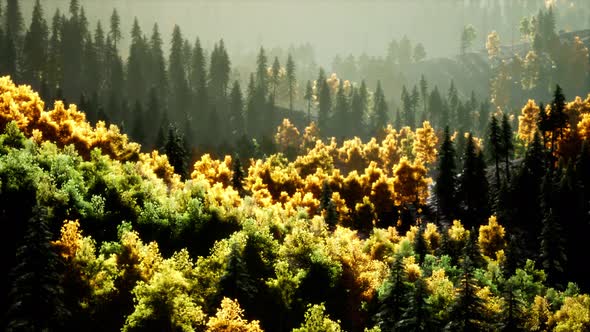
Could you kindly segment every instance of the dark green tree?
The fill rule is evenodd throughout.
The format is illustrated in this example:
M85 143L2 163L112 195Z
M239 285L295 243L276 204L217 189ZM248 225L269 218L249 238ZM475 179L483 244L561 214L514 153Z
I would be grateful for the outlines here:
M170 103L169 101L170 113L174 119L180 120L184 118L184 114L187 110L189 97L188 90L188 84L186 79L186 75L183 56L183 38L179 27L175 25L172 36L169 58L170 96Z
M512 154L514 150L513 137L513 132L507 114L503 114L502 121L500 131L502 151L502 154L504 158L506 178L509 183L510 180L510 159L512 158Z
M458 188L458 195L463 212L462 220L465 226L470 227L476 227L483 223L489 215L488 198L488 184L485 169L486 165L481 152L477 150L471 134L469 134L467 140L465 151L463 155L463 167Z
M182 176L183 178L187 176L187 160L188 155L186 149L186 144L183 135L179 133L177 129L174 125L170 125L168 130L168 134L164 149L170 163L174 168L176 173Z
M25 37L23 49L23 77L25 81L31 84L34 88L38 89L42 81L46 62L49 34L48 26L44 18L43 10L39 0L35 2L30 26Z
M330 88L326 80L326 76L322 67L320 69L317 81L319 105L318 114L318 125L320 132L323 136L328 136L330 128L329 123L331 115L332 107L331 93Z
M418 278L413 284L407 306L404 310L395 330L404 331L435 331L439 329L438 323L434 317L427 300L429 293L426 283L422 278Z
M461 265L462 272L458 287L458 294L456 299L449 309L449 320L445 327L445 331L479 331L487 329L484 313L484 304L482 299L476 295L478 286L478 282L475 278L475 268L469 253L464 253Z
M312 86L311 81L308 80L306 86L305 95L304 93L304 98L307 104L307 122L310 123L311 121L311 108L313 97L313 90Z
M231 183L233 188L242 196L245 194L244 183L245 173L243 169L239 155L236 154L232 159L232 178Z
M230 107L229 105L230 113L230 119L229 117L231 134L234 140L242 136L245 132L245 123L243 110L244 106L242 93L239 81L236 80L233 85L230 95Z
M500 177L500 161L503 155L502 142L502 132L497 120L495 116L492 116L489 126L488 139L489 144L487 144L490 157L494 161L495 165L495 169L496 187L498 191L501 184Z
M397 324L402 318L403 311L408 305L408 297L409 287L406 279L406 275L403 262L403 257L401 253L397 253L394 258L389 275L379 291L379 308L376 316L376 320L382 331L394 331Z
M378 80L376 90L374 96L374 105L372 117L372 132L374 135L380 130L386 127L389 121L388 111L388 107L385 98L381 85L381 81Z
M69 313L63 302L63 290L60 285L59 258L51 244L52 236L48 223L48 212L42 208L36 207L33 211L33 217L27 221L25 235L16 253L17 265L10 271L11 289L9 295L10 306L6 314L7 320L7 331L42 331L59 330Z
M296 72L296 66L292 56L289 54L287 59L286 66L286 76L288 92L289 100L289 109L292 113L293 109L293 102L295 97L297 84L296 75L295 70Z
M114 9L111 15L110 20L110 26L109 37L110 37L114 47L115 51L117 50L117 45L120 41L122 39L122 35L120 25L120 17L116 9Z
M441 145L438 158L439 162L438 167L438 175L434 187L434 191L436 199L439 216L441 219L452 221L456 215L458 206L456 198L456 192L457 182L456 175L455 152L454 145L450 138L449 127L446 127L444 133L443 142Z
M20 0L6 0L6 7L4 16L5 30L6 35L10 37L16 45L19 45L22 40L24 28L24 22L21 11L20 6Z
M543 180L540 199L543 216L541 233L539 238L540 242L540 258L543 268L547 275L547 280L550 285L559 287L563 286L564 269L567 262L566 252L564 246L564 240L561 223L554 211L555 205L555 185L553 181L553 177L549 169Z

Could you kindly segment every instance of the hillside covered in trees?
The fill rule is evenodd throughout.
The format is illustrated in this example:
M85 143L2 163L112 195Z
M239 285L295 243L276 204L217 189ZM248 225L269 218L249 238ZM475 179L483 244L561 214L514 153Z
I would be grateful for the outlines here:
M424 46L405 37L389 43L386 57L335 58L332 72L312 64L293 48L284 61L261 46L251 66L233 66L223 38L208 51L198 38L191 43L175 25L167 52L157 24L147 36L135 18L123 60L121 19L115 9L104 29L99 19L92 30L82 3L70 0L67 14L57 10L49 21L40 0L34 1L30 24L25 25L19 0L8 0L0 5L0 86L0 220L5 224L0 287L1 329L9 331L590 331L590 274L585 266L590 245L585 238L590 231L590 59L585 32L557 32L571 27L590 28L584 1L463 2L474 12L494 13L521 34L519 44L502 43L499 32L490 30L478 51L476 25L464 25L456 39L461 43L454 58L427 59ZM509 10L523 15L521 20L508 19Z

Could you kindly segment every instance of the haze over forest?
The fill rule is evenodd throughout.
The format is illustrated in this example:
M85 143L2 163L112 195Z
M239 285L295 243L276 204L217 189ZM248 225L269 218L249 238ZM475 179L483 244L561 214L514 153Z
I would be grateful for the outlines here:
M0 0L0 226L0 314L0 330L13 331L362 332L411 331L590 331L590 272L587 267L590 245L590 0L436 0L298 1Z

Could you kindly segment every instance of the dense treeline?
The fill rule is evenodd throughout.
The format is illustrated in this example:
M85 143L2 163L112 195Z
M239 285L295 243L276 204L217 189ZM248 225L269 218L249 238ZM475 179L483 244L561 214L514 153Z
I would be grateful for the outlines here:
M585 252L583 237L587 229L588 150L590 98L567 103L559 88L548 107L538 107L532 100L523 108L516 137L505 117L490 123L488 145L468 134L461 150L458 146L460 136L447 130L440 135L427 123L417 130L387 128L382 137L364 143L358 139L342 142L318 140L316 126L310 126L302 136L287 119L277 130L274 140L284 153L295 153L293 163L279 153L263 159L244 160L230 157L218 161L206 155L195 164L190 180L182 182L164 156L143 154L112 126L107 132L101 121L96 129L87 125L83 114L58 102L55 110L45 111L43 102L27 86L16 87L5 77L0 83L0 122L5 129L0 138L1 219L12 226L2 237L7 247L2 266L3 324L9 330L32 329L81 330L204 330L208 331L313 330L332 331L393 330L584 330L589 328L590 298L585 294L587 275L579 266ZM523 159L514 163L514 141L525 145ZM483 155L489 148L492 166L486 169ZM428 185L435 178L434 195L430 197Z
M172 32L169 46L165 45L157 23L149 32L142 31L136 17L128 36L121 28L121 19L115 9L105 26L99 21L92 27L82 5L72 0L66 14L56 11L48 22L40 1L35 1L30 24L24 22L18 1L7 1L0 17L1 36L0 72L32 86L46 99L77 103L92 124L100 120L117 124L148 151L157 148L163 151L171 131L193 158L205 152L222 154L237 152L244 156L258 146L264 153L271 154L276 147L272 144L273 129L286 117L301 131L312 120L316 120L323 137L335 136L339 141L356 136L367 139L391 124L398 130L405 126L414 128L427 119L435 126L484 136L486 125L495 106L511 116L520 102L529 98L546 99L557 81L574 94L583 94L590 79L590 63L587 46L579 39L561 41L556 31L556 15L552 6L529 18L536 8L533 1L511 2L500 13L504 18L508 9L523 17L520 31L529 48L506 51L501 47L499 34L491 33L487 43L489 61L467 52L473 50L477 32L473 26L467 26L461 36L460 58L451 67L463 68L452 72L455 77L445 78L444 85L429 83L428 75L436 76L431 65L418 70L428 73L411 85L412 79L401 73L407 68L423 63L427 53L421 43L414 43L405 37L389 44L384 57L352 56L334 59L333 70L338 74L330 74L320 68L317 77L309 77L309 71L317 69L302 58L307 73L302 77L294 56L271 57L264 48L260 48L251 75L243 75L244 69L233 66L223 40L218 41L211 50L204 49L199 39L187 40L177 25ZM487 93L470 91L464 86L483 81L487 91L489 78L492 104L487 101ZM556 2L560 19L565 20L569 11L565 5ZM121 39L129 40L127 50L123 52ZM500 8L493 2L485 4L482 8Z

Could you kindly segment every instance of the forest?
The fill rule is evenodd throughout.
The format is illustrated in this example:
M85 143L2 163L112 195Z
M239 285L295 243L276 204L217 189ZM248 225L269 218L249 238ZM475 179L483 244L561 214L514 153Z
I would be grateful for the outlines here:
M375 0L375 8L393 6L407 16L438 11L446 15L409 33L375 34L370 47L360 46L358 36L351 34L347 56L340 51L338 31L317 33L301 44L288 19L266 35L270 47L248 39L249 46L233 45L232 22L215 31L186 29L153 11L180 10L178 2L107 1L99 11L91 0L0 0L0 220L3 224L0 283L1 329L7 331L350 331L590 331L590 273L585 264L590 247L585 238L590 230L590 3L586 0L449 0L456 12L435 0L416 2ZM318 3L345 17L355 10L369 10L361 4L328 0ZM436 42L424 35L448 20L453 32ZM297 8L303 11L310 4L280 0L266 10ZM214 20L218 6L203 0L200 19ZM262 7L227 0L227 5L251 12ZM274 34L283 31L290 44L272 45ZM261 33L255 24L241 32Z

